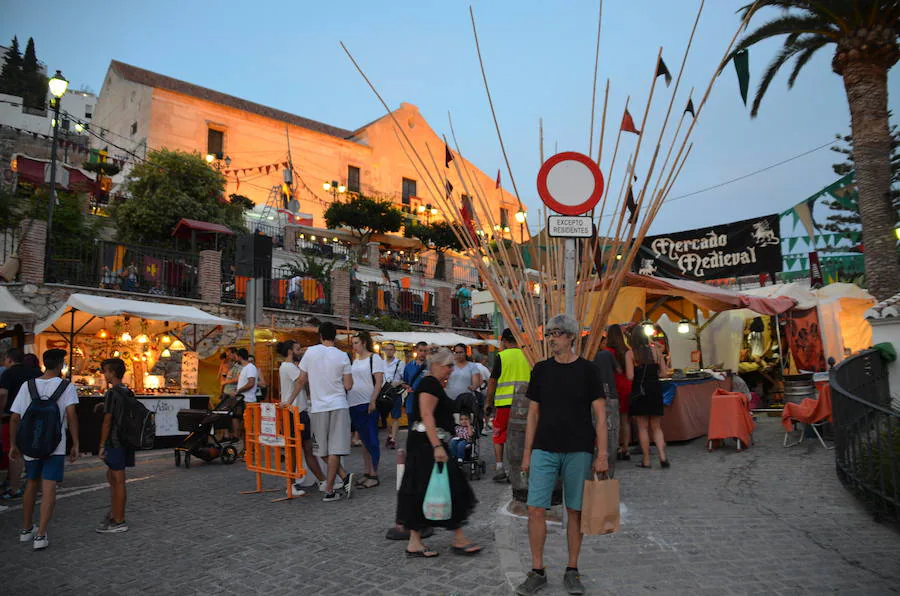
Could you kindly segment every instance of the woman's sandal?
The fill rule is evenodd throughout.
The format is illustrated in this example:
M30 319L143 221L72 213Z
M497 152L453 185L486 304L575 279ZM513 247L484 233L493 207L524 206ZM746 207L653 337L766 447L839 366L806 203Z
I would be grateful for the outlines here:
M670 463L667 459L665 460L660 460L660 463L661 467L665 469L670 468Z
M646 465L642 462L637 464L636 463L636 467L641 468L651 469L653 465L647 464Z
M470 543L463 546L451 546L451 550L454 554L462 556L474 556L480 553L483 549L483 547L474 543Z
M380 482L378 478L373 476L366 476L362 482L357 484L357 488L362 489L367 489L374 488L380 485Z
M406 556L409 558L434 558L439 556L438 552L430 550L427 547L420 550L412 551L406 550Z

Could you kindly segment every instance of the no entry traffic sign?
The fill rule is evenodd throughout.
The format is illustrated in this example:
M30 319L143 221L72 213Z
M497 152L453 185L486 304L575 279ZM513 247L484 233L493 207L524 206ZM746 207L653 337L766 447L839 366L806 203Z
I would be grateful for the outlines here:
M589 211L600 201L604 186L604 180L597 164L588 156L575 152L563 152L550 157L540 168L537 179L537 190L543 202L550 208L559 213L566 215L580 215Z

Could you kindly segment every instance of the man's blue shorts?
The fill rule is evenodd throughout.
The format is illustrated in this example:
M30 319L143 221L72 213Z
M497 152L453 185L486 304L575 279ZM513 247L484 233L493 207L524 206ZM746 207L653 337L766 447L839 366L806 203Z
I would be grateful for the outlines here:
M397 395L394 397L393 406L391 412L391 417L395 420L399 420L402 415L402 408L403 400L402 395Z
M61 482L63 479L65 455L54 455L46 459L32 460L26 460L26 478L29 480L36 480L40 479Z
M549 509L551 505L551 498L558 476L562 476L564 500L567 508L576 511L581 511L584 482L590 478L593 454L584 452L560 453L534 449L531 455L530 469L528 483L528 506L545 509Z
M135 467L135 450L127 447L111 448L107 447L105 451L105 463L111 470L118 471L124 470L127 467Z

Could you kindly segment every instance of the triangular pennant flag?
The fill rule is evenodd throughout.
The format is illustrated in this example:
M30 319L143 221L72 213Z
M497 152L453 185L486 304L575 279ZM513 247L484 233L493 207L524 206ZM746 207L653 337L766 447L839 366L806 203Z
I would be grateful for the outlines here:
M628 192L626 200L626 206L630 214L629 223L634 224L638 217L637 206L633 193L632 187L633 186L629 185Z
M733 60L739 84L739 88L744 105L746 106L750 75L749 70L749 55L748 50L744 49L734 54Z
M474 216L470 203L471 201L468 197L464 197L461 204L460 214L465 226L465 228L468 232L473 243L477 244L477 237L473 222Z
M239 190L240 186L240 180L236 175L235 177L236 187L236 191Z
M449 168L450 162L454 159L452 154L447 143L445 141L445 168Z
M686 113L690 113L693 118L696 118L695 108L691 98L689 98L686 107L684 111Z
M636 128L632 117L626 108L625 110L621 125L621 130L626 132L630 132L635 134L640 135L640 131Z
M260 166L257 168L259 173L261 174L263 171L263 166Z
M808 258L806 257L800 257L801 269L801 270L805 270L808 269Z
M499 189L501 185L501 171L498 167L497 177L496 178L495 189Z
M282 165L284 169L288 169L290 166L288 161L284 161L283 163L282 161Z
M452 196L453 187L450 181L446 179L445 184L445 189L447 198L450 199Z
M655 77L664 76L667 87L671 84L672 76L665 63L661 55L660 55L657 67L656 73Z
M799 239L798 237L792 237L788 238L788 253L792 253Z
M797 260L793 257L786 256L784 259L785 266L787 270L791 270L796 261Z

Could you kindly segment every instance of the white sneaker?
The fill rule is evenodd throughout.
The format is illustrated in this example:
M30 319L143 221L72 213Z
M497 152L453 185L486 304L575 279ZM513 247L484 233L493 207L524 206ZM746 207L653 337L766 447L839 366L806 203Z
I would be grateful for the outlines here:
M5 511L9 509L9 506L5 505L0 505L0 512L1 512Z
M344 487L344 483L338 476L335 480L333 487L333 490L338 490ZM325 493L326 481L322 480L317 483L319 491Z
M49 545L49 540L47 536L35 536L33 542L33 550L41 550L47 548Z
M352 472L347 474L346 481L342 483L342 486L346 499L350 499L354 488L355 476Z
M30 529L20 531L19 538L20 543L30 542L34 539L35 529L33 525Z
M296 483L292 483L291 490L292 496L296 497L307 496L308 493L302 488L300 484Z

